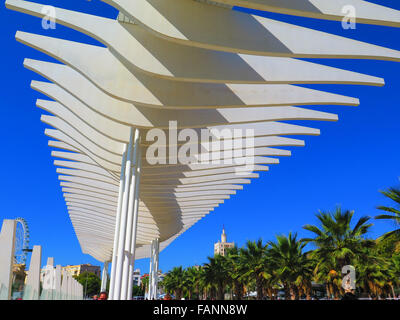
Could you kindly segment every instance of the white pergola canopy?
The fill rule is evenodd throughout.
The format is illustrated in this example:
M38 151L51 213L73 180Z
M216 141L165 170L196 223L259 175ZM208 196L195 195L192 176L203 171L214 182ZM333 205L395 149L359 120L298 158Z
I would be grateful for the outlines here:
M88 35L102 43L102 47L19 31L15 34L17 40L56 59L61 63L25 59L24 66L50 81L32 81L31 87L51 100L37 100L36 105L51 115L43 115L41 120L52 128L44 132L51 139L48 145L56 149L52 154L70 217L83 252L101 261L111 261L120 190L120 178L126 149L132 138L132 128L140 129L141 164L136 245L136 259L150 256L149 244L159 238L161 251L176 238L258 176L258 172L267 171L270 164L278 164L280 156L290 156L291 152L278 147L305 145L303 140L286 137L292 135L318 135L320 130L282 122L292 120L310 120L337 121L337 115L304 107L331 105L357 106L359 99L301 87L297 84L352 84L382 86L385 81L380 78L300 60L294 58L328 58L400 60L400 52L335 35L232 10L232 5L320 19L342 20L342 6L353 5L357 10L357 22L400 27L400 11L359 0L286 0L221 0L205 1L183 0L103 0L121 12L117 20L56 8L56 22ZM237 174L249 158L245 138L237 138L222 146L222 151L237 150L233 163L152 163L151 149L151 128L166 132L173 120L178 131L189 127L198 133L202 130L254 130L254 144L251 155L254 165L248 173ZM7 8L44 18L43 5L21 0L6 0ZM199 151L192 156L192 160L207 156L223 160L205 139L192 143ZM182 141L165 141L166 148L185 145Z

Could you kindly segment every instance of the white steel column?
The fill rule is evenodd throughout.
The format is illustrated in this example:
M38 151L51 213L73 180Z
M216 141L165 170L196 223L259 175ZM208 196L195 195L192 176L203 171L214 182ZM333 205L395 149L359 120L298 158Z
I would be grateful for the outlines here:
M140 134L139 129L135 129L133 151L132 162L132 166L131 170L132 174L129 189L129 193L128 195L129 199L128 203L127 220L126 234L125 238L124 249L122 276L121 300L128 300L128 289L130 285L129 280L129 268L131 261L132 242L134 219L134 213L136 189L137 185L136 181L137 177L137 170L138 160L140 145ZM136 233L134 236L136 237Z
M152 268L151 273L151 277L149 283L149 287L151 288L149 292L150 292L149 297L150 300L154 299L154 289L155 265L155 240L152 240L151 253Z
M153 257L154 257L153 253L154 249L154 241L153 239L151 243L150 254L150 262L149 275L148 288L148 292L147 299L152 299L152 283L153 275L154 261Z
M140 184L141 164L141 158L142 154L140 144L139 144L137 160L136 173L136 179L134 199L134 212L133 229L131 241L130 260L129 267L128 290L128 300L132 299L133 283L133 279L135 260L136 241L137 233L138 214L139 208L139 194L140 190L139 188Z
M123 267L126 231L127 219L127 213L129 197L129 189L131 178L131 173L132 151L134 136L134 130L135 129L131 128L129 145L128 146L126 163L125 168L124 187L120 220L120 225L118 237L117 254L116 260L115 275L115 283L113 295L113 300L119 300L121 297L122 277L122 273Z
M102 292L106 291L107 285L108 275L108 271L109 261L105 261L103 265L102 274L101 288L100 292Z
M125 168L127 157L127 150L125 150L122 160L121 169L120 181L118 199L116 216L115 225L114 237L113 250L111 270L110 280L109 297L110 300L113 300L114 294L116 267L117 259L118 243L120 226L120 222L122 203L123 194L125 186L124 181L125 183Z
M153 295L153 299L157 299L158 291L158 280L159 260L159 239L157 238L154 242L154 257L153 276L153 291L152 289Z
M139 129L131 128L130 140L127 152L127 159L125 167L125 177L124 188L121 212L119 236L118 241L117 262L116 266L115 283L113 299L118 300L120 299L125 300L127 297L129 274L128 276L129 268L129 255L131 242L133 218L133 211L136 167L140 134ZM135 164L135 168L133 169L131 164Z
M149 299L157 299L157 295L158 275L158 267L159 245L159 240L158 238L152 241L151 250L151 267L149 283Z

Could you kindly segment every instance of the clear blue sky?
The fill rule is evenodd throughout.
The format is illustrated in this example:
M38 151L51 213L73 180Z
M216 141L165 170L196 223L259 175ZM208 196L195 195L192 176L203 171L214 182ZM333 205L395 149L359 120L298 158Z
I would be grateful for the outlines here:
M400 106L399 102L400 82L400 63L364 60L359 61L320 59L321 63L386 78L386 85L382 87L316 85L311 87L360 98L360 107L330 106L312 107L339 114L339 122L305 122L301 123L322 129L319 137L305 137L306 147L292 149L292 157L281 159L281 164L270 167L270 171L254 181L180 237L160 254L160 267L164 272L176 265L188 266L205 262L206 257L213 254L213 243L219 239L224 224L229 238L241 247L247 240L261 237L266 241L281 233L298 232L301 237L309 234L301 228L304 224L316 223L315 213L319 210L332 210L336 205L355 210L355 219L365 215L374 216L378 214L377 205L390 204L378 191L391 186L398 186L400 173ZM79 33L58 25L56 30L42 30L40 19L5 9L4 5L0 8L1 71L1 100L2 120L0 132L2 146L0 220L21 216L28 220L32 244L40 244L43 248L43 264L49 256L53 256L57 264L101 263L82 253L68 216L44 131L45 125L40 122L41 110L35 107L35 101L40 95L28 87L32 79L39 80L39 76L23 68L22 63L25 57L51 61L52 59L15 41L15 32L19 30L96 44L94 40ZM357 30L343 30L340 23L260 13L273 17L278 17L286 21L400 50L400 29L357 24ZM113 18L117 15L116 10L98 0L48 0L44 3ZM378 236L394 227L390 222L375 221L370 237ZM399 0L374 1L400 10ZM138 260L136 264L143 272L148 270L149 259Z

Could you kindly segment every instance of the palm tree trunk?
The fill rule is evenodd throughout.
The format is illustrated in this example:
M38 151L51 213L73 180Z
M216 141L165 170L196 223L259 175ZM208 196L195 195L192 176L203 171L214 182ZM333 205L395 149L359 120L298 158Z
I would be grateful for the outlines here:
M291 300L298 300L298 293L297 289L295 285L290 285L290 296Z
M262 292L262 281L259 276L258 278L257 276L256 280L256 284L257 296L257 300L262 300L263 295Z
M312 286L312 285L313 284L309 283L306 288L305 292L306 296L306 300L311 300Z
M277 300L278 289L277 291L277 289L273 289L272 287L271 292L271 299L273 300Z
M266 296L272 300L272 297L270 288L266 288L265 291L266 289Z
M218 300L224 300L224 287L222 283L221 282L218 286L218 290L217 294L218 296Z
M242 284L238 281L235 281L234 286L235 301L236 300L242 300L243 294L243 288Z
M334 298L335 300L339 300L339 290L335 290L334 294Z
M394 298L395 298L395 294L393 285L390 285L393 297Z
M177 289L175 292L175 296L176 300L181 300L182 296L182 291L181 289Z
M288 283L286 281L284 284L285 300L290 300L291 296L290 298L290 287Z
M296 286L297 292L299 298L302 297L305 293L303 286L304 285L298 285L300 286Z
M331 293L330 286L327 282L326 286L326 290L327 298L330 299L331 299Z

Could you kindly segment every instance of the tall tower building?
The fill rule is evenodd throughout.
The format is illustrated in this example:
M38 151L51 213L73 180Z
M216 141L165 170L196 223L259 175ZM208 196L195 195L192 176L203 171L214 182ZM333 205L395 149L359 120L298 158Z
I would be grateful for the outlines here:
M223 228L221 236L221 240L214 244L214 256L219 254L220 255L225 256L228 249L234 247L234 242L227 242L227 235L226 235L224 227Z

